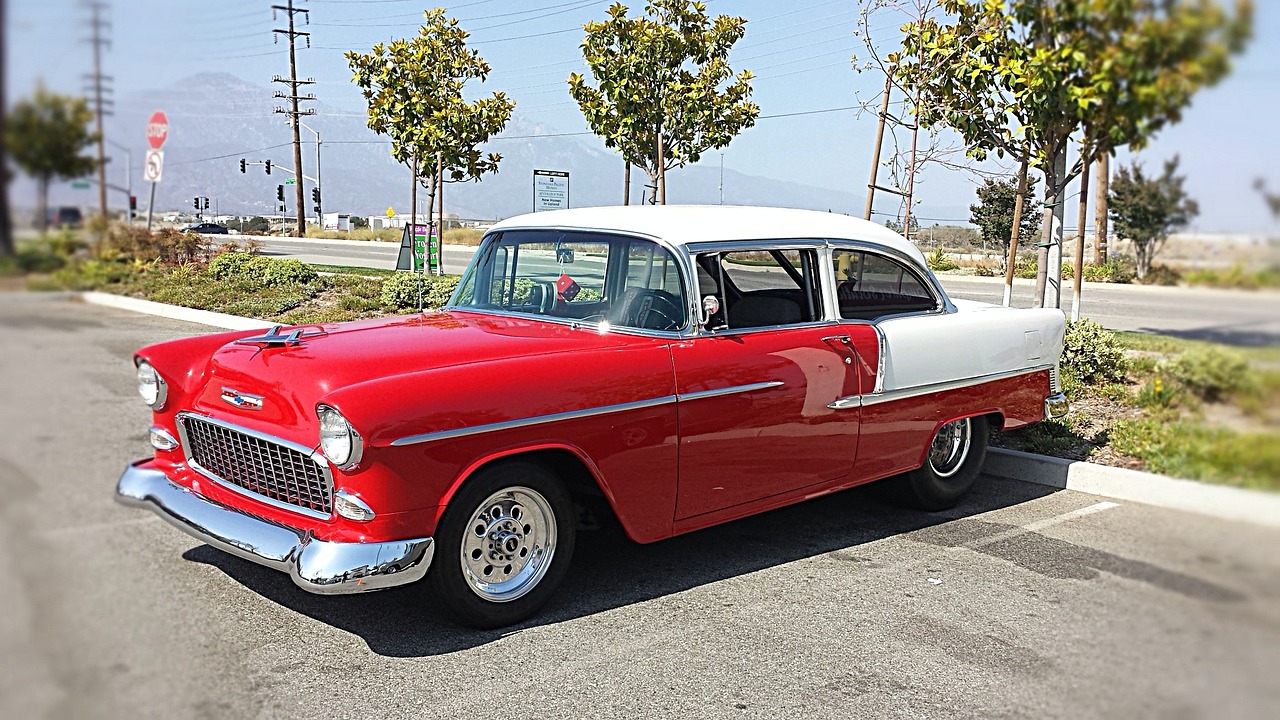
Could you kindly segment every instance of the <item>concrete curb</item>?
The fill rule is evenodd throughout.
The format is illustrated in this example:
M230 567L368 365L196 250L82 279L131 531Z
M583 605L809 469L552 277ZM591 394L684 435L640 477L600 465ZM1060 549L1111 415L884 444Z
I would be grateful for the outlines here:
M227 314L189 308L94 291L78 293L79 298L86 303L126 310L134 312L231 330L250 330L271 328L274 324L266 321Z
M1280 527L1280 495L1232 487L1171 478L1151 473L1045 456L1001 448L990 448L982 471L990 475L1107 497L1272 527Z

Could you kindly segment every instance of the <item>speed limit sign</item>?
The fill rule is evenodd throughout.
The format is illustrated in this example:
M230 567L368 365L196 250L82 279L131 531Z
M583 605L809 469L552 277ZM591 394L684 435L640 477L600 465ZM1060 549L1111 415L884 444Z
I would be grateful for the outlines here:
M144 170L144 180L154 183L158 183L162 177L164 153L159 150L152 149L147 151L145 159Z

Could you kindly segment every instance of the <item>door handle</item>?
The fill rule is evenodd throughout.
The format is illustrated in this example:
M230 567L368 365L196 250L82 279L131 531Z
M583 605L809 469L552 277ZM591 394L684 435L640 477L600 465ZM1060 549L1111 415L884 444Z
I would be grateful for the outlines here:
M853 356L857 353L853 345L850 336L846 335L835 335L824 337L820 340L830 345L837 344L842 345L848 353L844 358L845 365L851 365L853 361Z

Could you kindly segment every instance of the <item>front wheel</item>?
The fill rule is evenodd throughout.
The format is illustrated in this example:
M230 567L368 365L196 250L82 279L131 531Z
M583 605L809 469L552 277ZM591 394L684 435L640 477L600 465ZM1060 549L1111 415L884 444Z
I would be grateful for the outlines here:
M539 465L515 460L486 468L467 481L452 499L436 530L437 552L428 580L436 597L459 621L477 628L493 628L515 623L533 614L551 597L567 571L574 545L576 527L570 497L557 477Z
M988 436L988 423L986 418L980 416L951 421L938 429L928 448L924 464L918 469L894 478L899 494L907 504L926 510L935 511L953 507L969 492L980 473L985 458Z

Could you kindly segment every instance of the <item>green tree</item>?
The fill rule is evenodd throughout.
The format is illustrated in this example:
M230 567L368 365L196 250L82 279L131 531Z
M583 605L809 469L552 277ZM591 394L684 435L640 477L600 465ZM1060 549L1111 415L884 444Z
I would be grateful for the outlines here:
M897 233L905 235L904 231L906 227L901 219L889 219L884 222L885 227ZM910 234L912 238L916 238L920 230L919 220L914 216L909 217Z
M463 99L463 89L471 80L485 81L491 68L478 52L467 47L468 33L440 7L424 12L424 21L416 37L375 44L368 55L350 51L344 54L354 74L352 81L360 87L368 104L368 128L392 139L391 155L401 162L412 163L416 158L443 165L443 174L453 181L480 180L483 174L498 171L501 155L481 152L480 146L505 127L516 104L499 91L470 103Z
M1236 0L1234 14L1213 0L944 0L945 19L929 18L904 26L903 50L890 56L903 83L917 89L923 98L917 118L923 126L951 126L965 139L970 155L980 160L991 152L1028 160L1045 174L1044 203L1048 209L1060 204L1065 188L1092 160L1126 146L1140 149L1155 132L1178 119L1197 91L1218 81L1230 71L1230 56L1243 50L1252 28L1252 6L1250 0ZM1062 240L1051 213L1044 214L1038 281L1038 302L1042 301L1049 245ZM1068 169L1065 153L1074 136L1079 145L1080 159Z
M745 34L745 18L722 15L710 19L704 3L687 0L652 0L646 4L644 17L628 18L628 8L617 2L607 9L608 19L586 23L582 54L598 86L591 86L579 72L568 77L569 93L578 104L590 128L611 148L617 149L627 163L644 169L659 201L665 203L665 171L698 161L705 151L725 147L741 131L754 125L760 106L750 101L752 73L744 70L735 76L728 62L728 51Z
M1130 168L1120 167L1110 182L1108 212L1116 234L1134 244L1137 278L1143 279L1150 269L1155 255L1162 248L1170 233L1186 226L1198 213L1198 204L1187 195L1183 187L1185 178L1176 174L1179 160L1177 156L1165 163L1163 173L1152 178L1145 175L1140 164L1134 162Z
M32 98L17 102L7 116L4 141L9 155L17 166L37 182L37 226L42 234L47 230L48 187L54 179L67 180L90 175L97 167L95 157L80 155L84 149L96 141L96 135L88 129L94 115L84 98L66 96L46 91L42 85L38 85Z
M978 226L984 248L993 246L1001 249L1001 267L1005 265L1011 237L1018 182L1016 178L1002 180L988 179L976 190L978 203L970 205L970 222ZM1036 237L1042 218L1041 210L1024 201L1024 209L1019 225L1018 237L1020 246ZM1028 178L1027 197L1034 197L1037 179Z

